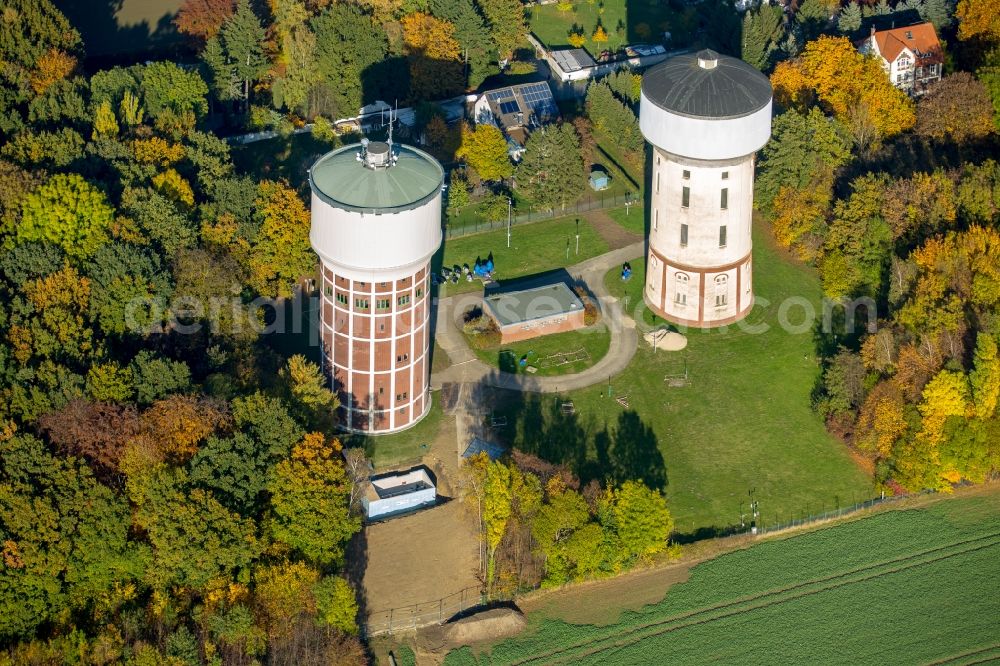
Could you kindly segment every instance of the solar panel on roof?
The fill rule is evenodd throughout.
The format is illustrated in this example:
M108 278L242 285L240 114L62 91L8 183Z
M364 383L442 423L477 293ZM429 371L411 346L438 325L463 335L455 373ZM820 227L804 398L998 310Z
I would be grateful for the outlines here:
M514 113L519 111L518 104L514 101L505 101L500 103L499 107L502 114Z

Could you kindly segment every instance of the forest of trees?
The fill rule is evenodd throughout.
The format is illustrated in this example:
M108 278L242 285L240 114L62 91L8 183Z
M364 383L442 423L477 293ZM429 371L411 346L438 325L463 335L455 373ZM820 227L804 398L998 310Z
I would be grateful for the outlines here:
M755 205L771 224L777 241L800 259L817 265L825 297L846 305L831 330L816 331L825 368L815 403L832 432L844 439L868 464L878 483L892 491L947 490L960 481L980 482L1000 470L1000 420L996 410L1000 387L1000 359L998 355L1000 300L1000 166L997 162L1000 107L995 65L1000 51L1000 6L990 0L960 0L955 25L950 4L924 0L891 8L887 5L841 7L839 17L820 20L819 32L855 34L864 18L912 9L939 27L946 50L945 77L915 102L891 88L879 65L858 55L847 38L822 34L788 54L754 43L755 63L769 70L780 114L774 119L772 140L761 153ZM747 15L755 36L767 33L773 45L801 28L773 18L766 7ZM773 54L795 57L775 63Z
M0 638L14 664L251 664L356 663L364 657L357 634L355 593L343 576L346 543L361 525L349 509L350 485L330 421L336 399L316 365L297 355L285 361L262 342L265 311L255 297L288 297L296 281L316 264L308 242L309 214L299 194L286 183L236 176L226 143L198 128L211 103L209 87L197 72L165 61L84 74L78 34L47 0L14 0L5 4L0 35L0 406ZM228 49L246 48L225 25L219 34ZM254 87L257 73L238 71Z

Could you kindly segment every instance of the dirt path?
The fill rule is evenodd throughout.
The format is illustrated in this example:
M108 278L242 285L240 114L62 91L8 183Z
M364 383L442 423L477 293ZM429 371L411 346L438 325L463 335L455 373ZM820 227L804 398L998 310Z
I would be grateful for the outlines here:
M618 249L642 240L641 236L625 229L616 222L603 210L597 209L582 214L591 224L608 245L610 250Z
M477 591L469 597L477 597L479 583L477 577L479 555L476 528L468 512L459 500L452 500L440 506L364 527L364 540L366 563L363 580L363 592L369 623L384 623L390 609L395 609L396 622L401 624L409 618L415 604L438 608L437 600L471 588Z

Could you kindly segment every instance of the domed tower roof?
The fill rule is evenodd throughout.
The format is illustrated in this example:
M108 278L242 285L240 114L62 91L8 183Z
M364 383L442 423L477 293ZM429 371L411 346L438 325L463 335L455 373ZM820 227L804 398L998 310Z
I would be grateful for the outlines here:
M319 158L309 171L310 187L320 200L332 206L346 210L396 212L420 207L440 192L445 173L439 162L423 151L407 145L397 144L392 146L382 141L365 142L336 149Z
M741 60L706 49L696 53L673 57L647 71L642 78L642 92L647 99L658 107L668 112L694 118L719 119L740 118L757 112L769 104L772 96L772 89L767 77L756 69Z

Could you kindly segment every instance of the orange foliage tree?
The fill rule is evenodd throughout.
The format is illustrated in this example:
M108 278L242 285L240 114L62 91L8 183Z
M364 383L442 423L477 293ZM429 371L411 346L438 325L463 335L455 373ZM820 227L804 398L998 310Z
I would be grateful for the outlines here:
M916 120L913 102L901 91L892 86L884 71L874 58L861 55L847 38L824 36L807 44L800 57L795 60L779 63L771 77L775 98L781 106L803 108L816 101L850 126L871 125L879 138L889 137L912 128Z
M179 32L190 35L196 38L206 40L217 35L223 23L235 13L235 0L186 0L179 9L174 19L174 23Z

